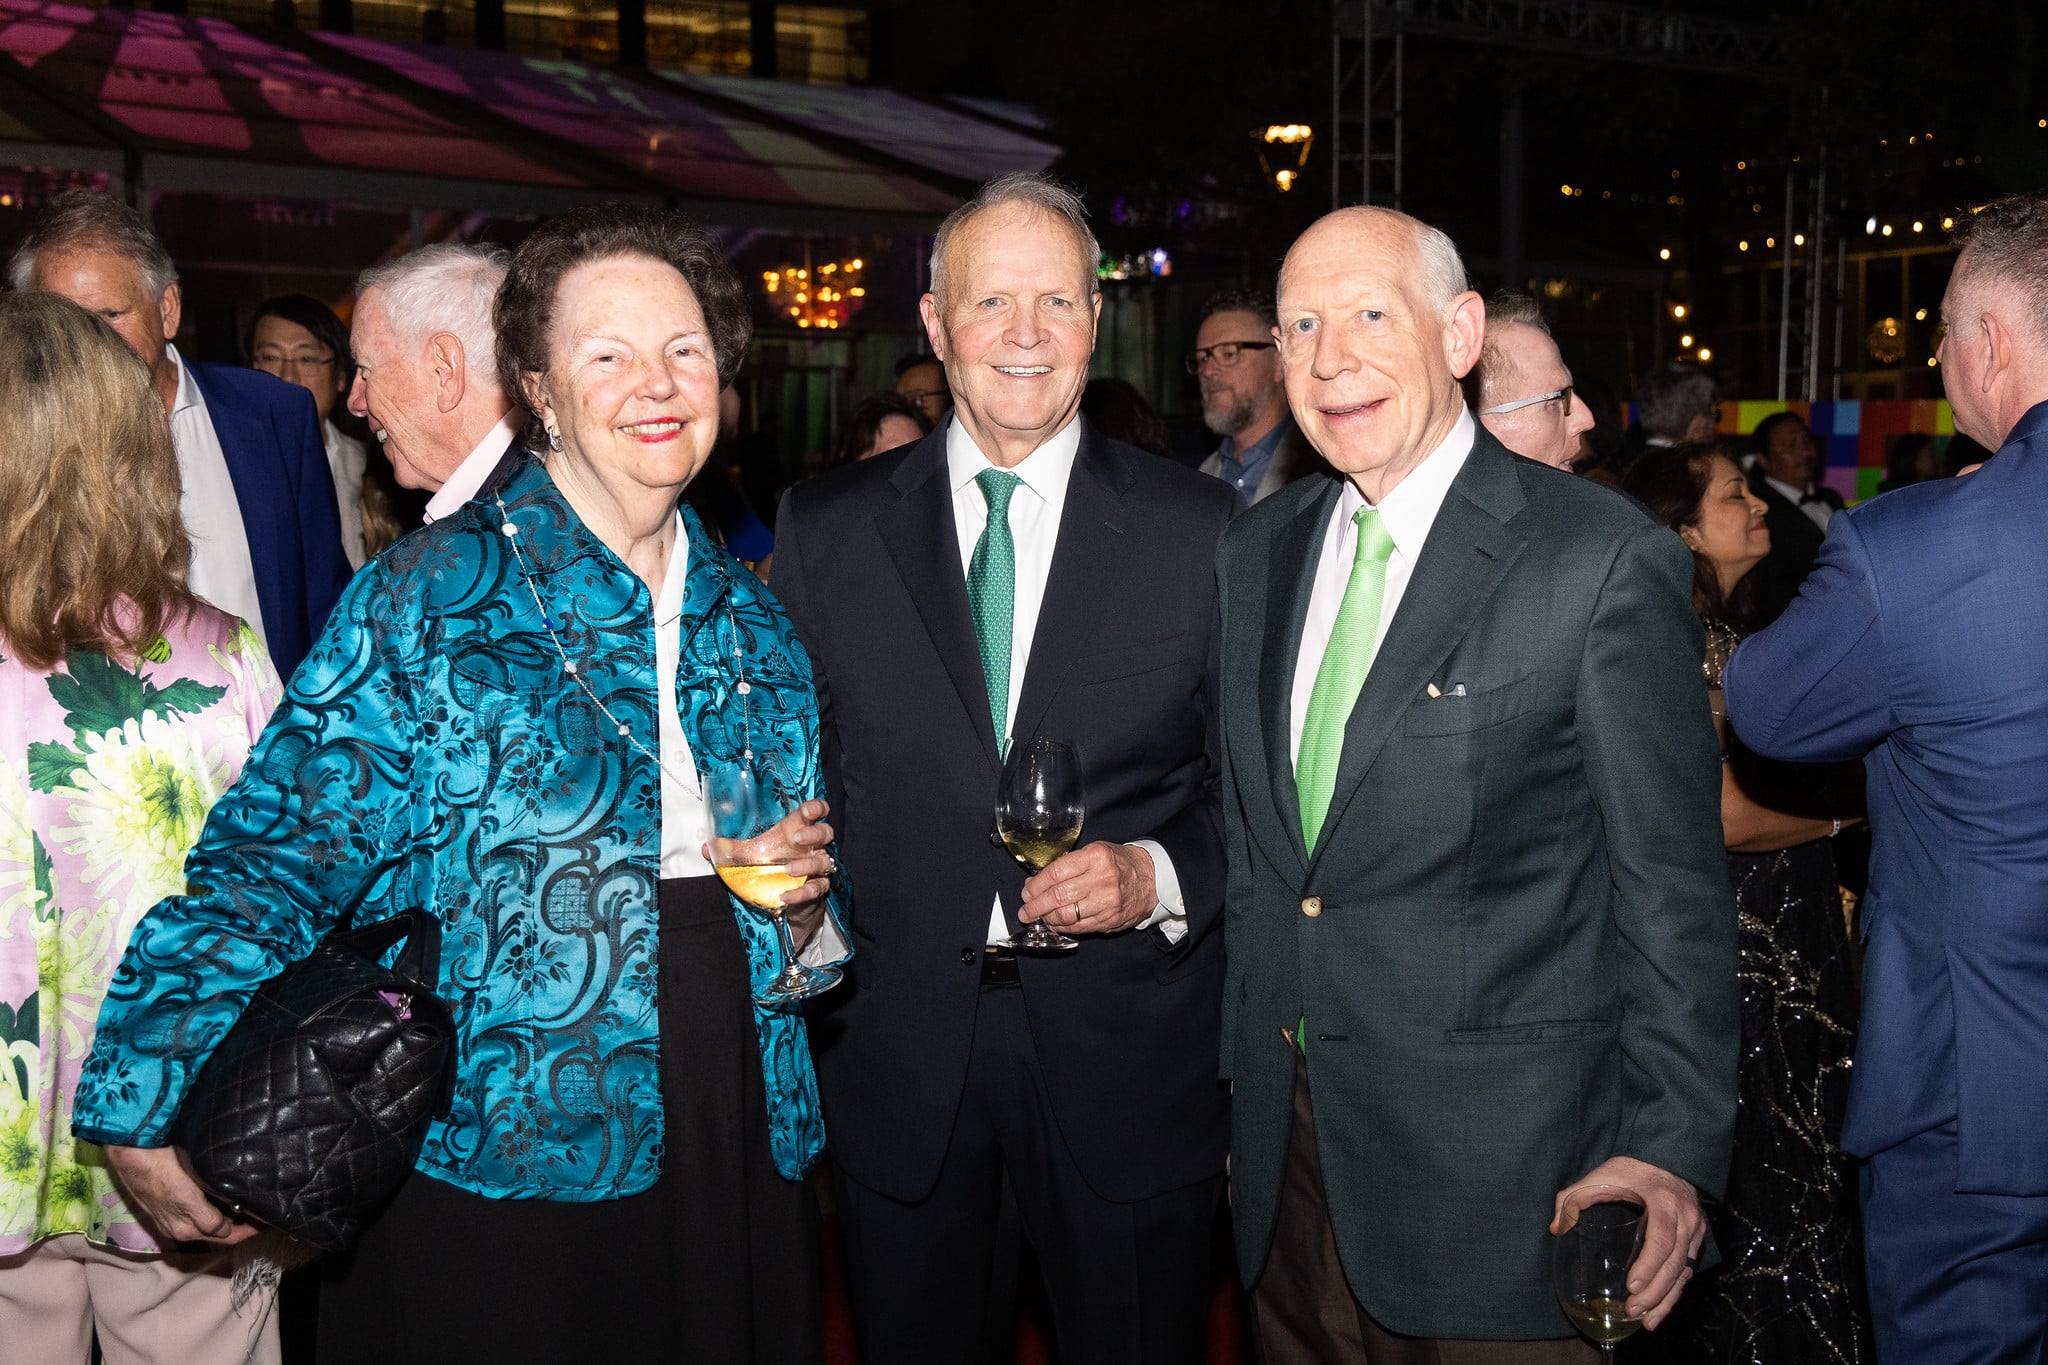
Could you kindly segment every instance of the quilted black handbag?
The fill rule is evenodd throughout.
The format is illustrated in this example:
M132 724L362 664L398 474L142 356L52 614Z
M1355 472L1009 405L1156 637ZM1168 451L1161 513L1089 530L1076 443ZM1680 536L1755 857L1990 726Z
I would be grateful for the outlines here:
M310 953L261 986L196 1078L172 1126L172 1140L187 1153L196 1176L214 1202L236 1220L269 1225L324 1251L343 1251L392 1196L413 1167L432 1118L446 1111L454 1073L455 1032L449 1008L428 985L437 980L439 924L423 911L409 910L379 922L330 934ZM403 939L405 946L391 968L379 965L380 957Z

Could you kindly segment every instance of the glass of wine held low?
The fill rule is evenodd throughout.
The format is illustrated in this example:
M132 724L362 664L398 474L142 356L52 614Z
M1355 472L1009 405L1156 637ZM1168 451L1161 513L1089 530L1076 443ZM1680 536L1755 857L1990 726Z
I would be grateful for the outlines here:
M1013 742L1005 762L996 803L996 831L1009 853L1030 873L1038 873L1077 844L1085 816L1078 759L1070 743L1035 737L1025 742ZM1002 945L1029 954L1073 951L1079 941L1052 930L1042 918Z
M802 803L795 787L779 761L764 755L707 768L701 775L711 822L713 868L731 891L750 906L768 915L779 928L786 967L755 1001L764 1005L786 1004L823 993L840 983L843 974L837 967L809 967L801 964L781 896L806 880L787 871L787 862L811 852L771 835L779 823Z
M1578 1331L1600 1347L1603 1365L1613 1361L1615 1344L1637 1331L1642 1322L1627 1311L1628 1275L1642 1249L1646 1222L1645 1206L1631 1191L1615 1187L1595 1187L1588 1192L1599 1199L1580 1208L1574 1223L1554 1240L1552 1274L1553 1288L1566 1314Z

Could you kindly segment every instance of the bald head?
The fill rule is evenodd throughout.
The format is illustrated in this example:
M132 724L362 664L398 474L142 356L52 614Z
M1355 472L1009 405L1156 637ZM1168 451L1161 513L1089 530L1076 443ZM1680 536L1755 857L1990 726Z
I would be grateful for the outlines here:
M1561 469L1570 469L1579 454L1579 436L1594 425L1590 412L1572 390L1572 378L1558 348L1539 318L1538 323L1489 321L1479 371L1479 419L1502 444L1515 453ZM1467 393L1475 387L1468 379Z
M1369 503L1376 503L1447 438L1464 406L1458 380L1477 362L1484 334L1484 304L1469 288L1457 249L1444 234L1400 212L1363 207L1334 211L1310 227L1291 248L1281 270L1278 301L1280 354L1288 402L1299 427L1321 454L1355 483Z

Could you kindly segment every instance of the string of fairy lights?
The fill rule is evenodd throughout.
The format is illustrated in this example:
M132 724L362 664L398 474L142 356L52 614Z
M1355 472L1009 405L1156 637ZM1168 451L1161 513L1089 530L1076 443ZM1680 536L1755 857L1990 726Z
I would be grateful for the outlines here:
M1939 233L1954 230L1959 212L1978 212L1979 205L1951 212L1911 214L1881 212L1867 215L1862 223L1862 236L1869 250L1884 253L1936 247ZM1915 158L1916 165L1879 166L1873 173L1880 183L1904 173L1929 172L1937 165L1941 171L1981 170L1987 160L1982 152L1957 152L1934 132L1921 130L1875 138L1876 147L1898 159ZM1782 197L1773 202L1775 186L1754 181L1735 185L1729 193L1738 205L1745 201L1757 224L1752 229L1731 228L1733 253L1738 260L1788 248L1783 229L1764 226L1783 206ZM1668 172L1669 183L1655 191L1602 188L1567 180L1558 190L1565 199L1659 204L1672 210L1685 208L1684 171L1675 167ZM1874 321L1864 342L1874 359L1894 365L1906 354L1903 318L1887 317ZM1713 347L1686 324L1691 308L1685 301L1666 301L1670 317L1680 324L1679 347L1686 357L1703 363L1712 360ZM1745 157L1734 162L1734 171L1755 173L1762 180L1763 161ZM1657 261L1669 266L1683 245L1663 244L1656 248ZM1794 229L1789 236L1789 249L1807 248L1807 231ZM1849 219L1832 245L1855 239L1854 219ZM2048 134L2048 117L2032 120L2033 131ZM1927 322L1925 307L1914 311L1914 321ZM1939 365L1936 355L1925 357L1929 368ZM1793 168L1782 163L1773 172Z

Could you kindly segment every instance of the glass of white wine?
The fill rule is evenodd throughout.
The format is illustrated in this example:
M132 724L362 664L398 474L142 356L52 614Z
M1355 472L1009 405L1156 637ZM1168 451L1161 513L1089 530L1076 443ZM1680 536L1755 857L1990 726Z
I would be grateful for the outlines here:
M1079 765L1073 746L1062 741L1034 737L1027 742L1013 743L1006 758L996 804L996 830L1010 854L1032 874L1040 871L1077 844L1085 816ZM1018 951L1045 953L1073 951L1079 941L1054 931L1041 919L1004 944Z
M701 775L712 826L712 863L719 877L736 896L773 919L780 932L786 966L755 1001L766 1006L784 1004L818 995L838 985L844 975L837 967L809 967L802 964L785 914L782 894L803 885L805 879L787 871L787 862L806 853L783 840L768 838L779 822L802 803L783 766L771 756L758 755L753 758L707 768Z
M1631 1190L1602 1186L1587 1191L1598 1199L1581 1207L1573 1224L1557 1237L1553 1247L1552 1286L1566 1314L1578 1331L1599 1346L1604 1364L1614 1359L1614 1345L1640 1329L1640 1319L1627 1311L1628 1275L1642 1249L1646 1221L1644 1204Z

